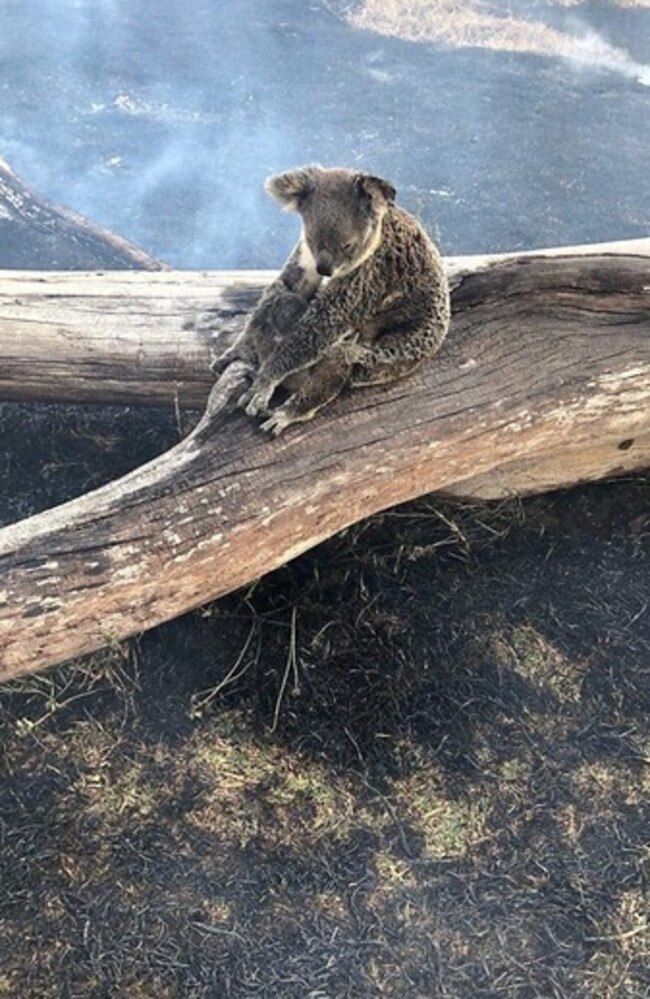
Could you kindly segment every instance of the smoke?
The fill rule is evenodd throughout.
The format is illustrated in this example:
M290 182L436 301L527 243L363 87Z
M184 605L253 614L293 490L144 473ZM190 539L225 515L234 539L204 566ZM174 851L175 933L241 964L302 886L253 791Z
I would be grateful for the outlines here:
M263 193L262 182L268 173L306 158L300 128L268 98L264 78L278 43L277 14L261 18L258 0L193 0L190 9L168 0L48 0L46 11L21 0L6 0L0 44L1 65L0 152L34 187L124 235L170 263L183 266L260 267L279 265L294 236L295 220L283 220ZM275 229L287 229L282 242L272 238Z
M274 0L196 0L184 5L172 0L57 0L39 3L4 0L0 53L0 154L40 192L85 214L177 267L278 267L298 233L297 219L280 213L261 188L266 175L310 160L369 169L395 179L403 202L459 252L489 243L490 248L606 236L595 226L613 226L615 211L624 225L643 225L648 217L639 179L646 168L641 129L630 129L619 103L606 122L608 142L604 144L600 99L584 70L608 71L649 85L650 70L599 34L555 8L563 30L531 19L530 8L549 11L548 4L505 0L411 0ZM561 58L562 73L540 74L538 63L486 58L455 52L470 46ZM380 39L377 34L437 43L415 47ZM567 66L578 68L580 87L564 86ZM576 174L583 179L572 190L570 212L564 200ZM477 191L492 201L477 209ZM504 188L511 196L508 211L503 206Z
M580 66L617 73L635 81L644 86L650 86L650 65L645 65L634 60L623 50L612 45L596 32L591 29L582 27L582 34L572 38L568 38L563 44L561 55Z

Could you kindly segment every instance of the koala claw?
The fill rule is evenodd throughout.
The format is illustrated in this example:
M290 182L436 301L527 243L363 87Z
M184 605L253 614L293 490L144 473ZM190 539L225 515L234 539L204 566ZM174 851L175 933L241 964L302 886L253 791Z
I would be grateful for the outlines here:
M268 411L268 407L273 390L263 389L259 389L252 387L240 397L238 404L240 408L244 408L248 416L253 417L260 415L265 415Z
M246 410L248 404L251 399L253 391L252 388L248 388L238 399L237 402L237 406L242 409Z
M261 430L276 437L280 435L292 422L289 416L279 408L265 422L261 424Z

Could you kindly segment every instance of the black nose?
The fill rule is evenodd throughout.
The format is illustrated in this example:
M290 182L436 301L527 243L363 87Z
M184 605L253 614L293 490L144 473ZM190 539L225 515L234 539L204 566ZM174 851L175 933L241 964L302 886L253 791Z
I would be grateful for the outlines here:
M331 254L327 251L321 251L317 254L316 261L316 269L319 275L324 276L331 276L333 269L333 262Z

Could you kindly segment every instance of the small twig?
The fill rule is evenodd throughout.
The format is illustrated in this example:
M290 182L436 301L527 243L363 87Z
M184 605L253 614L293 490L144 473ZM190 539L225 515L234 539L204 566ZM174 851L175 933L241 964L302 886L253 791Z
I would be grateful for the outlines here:
M200 711L206 707L228 684L237 680L246 670L248 666L238 672L240 666L248 650L257 626L257 622L255 620L252 624L245 642L240 651L235 662L226 675L202 700L196 701L193 707L194 712Z
M174 411L178 435L181 440L184 436L184 432L180 407L178 391L175 391L173 400L174 406Z
M292 609L291 632L286 665L275 706L273 721L271 728L272 733L276 731L281 707L284 697L290 674L293 669L294 679L294 693L299 693L299 681L297 661L296 624L296 617L297 609L295 605Z
M607 935L587 937L582 938L584 942L592 943L615 942L628 939L643 933L650 931L650 925L645 921L636 927L618 934Z
M221 927L197 921L193 921L191 925L208 933L218 935L232 936L245 943L244 937L237 931L233 929L225 927Z

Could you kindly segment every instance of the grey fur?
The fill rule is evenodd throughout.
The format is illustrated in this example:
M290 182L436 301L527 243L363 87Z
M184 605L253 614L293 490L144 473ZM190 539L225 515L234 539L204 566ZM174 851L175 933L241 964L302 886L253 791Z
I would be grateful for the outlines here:
M280 385L288 386L294 393L262 426L276 435L292 423L307 420L345 387L389 383L410 373L439 348L449 328L449 293L441 257L419 222L394 203L395 190L386 180L349 170L306 167L268 179L266 189L288 209L299 212L304 223L301 238L278 279L267 289L238 342L213 365L218 373L235 360L249 361L253 375L252 385L239 401L251 417L267 412L273 394ZM315 268L332 275L325 284Z
M250 384L261 365L289 333L304 313L309 301L323 280L316 274L310 277L300 263L300 244L298 244L288 259L280 275L265 290L255 310L249 318L240 336L231 347L212 362L211 370L219 377L210 395L210 406L211 416L234 409L245 388Z

